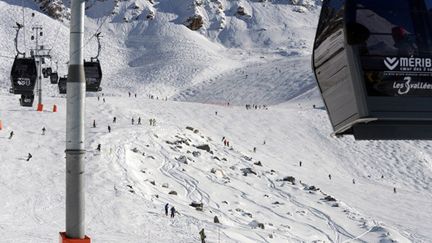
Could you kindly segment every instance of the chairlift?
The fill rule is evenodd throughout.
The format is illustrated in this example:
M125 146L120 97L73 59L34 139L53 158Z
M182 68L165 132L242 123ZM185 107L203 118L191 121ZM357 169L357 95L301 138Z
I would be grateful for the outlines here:
M67 76L64 76L60 78L58 82L59 93L62 94L66 94L67 82L67 78L68 80Z
M355 139L380 140L386 139L391 140L432 139L432 44L432 13L429 9L430 0L379 0L323 0L322 7L313 49L313 68L334 132L335 136L353 135Z

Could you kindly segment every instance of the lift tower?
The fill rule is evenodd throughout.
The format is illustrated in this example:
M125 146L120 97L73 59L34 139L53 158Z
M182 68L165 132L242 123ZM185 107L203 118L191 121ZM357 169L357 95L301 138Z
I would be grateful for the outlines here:
M83 46L85 0L72 0L71 5L70 40L70 58L67 83L67 104L66 127L66 223L66 233L60 233L60 243L90 243L90 239L85 234L85 217L84 178L85 135L84 130L85 104L85 91L86 85L82 50Z

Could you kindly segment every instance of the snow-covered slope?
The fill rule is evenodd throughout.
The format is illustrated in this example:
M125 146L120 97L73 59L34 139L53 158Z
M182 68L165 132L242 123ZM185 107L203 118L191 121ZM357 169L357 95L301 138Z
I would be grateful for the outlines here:
M299 85L303 88L310 88L313 82L308 61L301 56L309 55L318 11L315 3L303 2L295 3L309 7L301 7L285 1L262 2L258 1L214 1L166 0L155 2L145 0L116 1L112 0L102 1L87 1L86 41L83 47L86 59L96 55L96 40L91 36L99 31L103 32L101 61L104 73L103 87L105 93L115 93L132 89L140 93L152 93L160 97L176 97L180 99L206 102L210 100L241 102L244 95L250 93L250 87L255 86L258 82L265 81L266 89L254 94L256 100L271 103L279 103L289 100L297 91L292 89L292 85ZM14 28L15 22L23 22L23 15L26 28L25 34L20 35L20 47L27 50L35 44L30 39L32 25L39 24L45 27L43 41L46 46L52 49L53 60L58 61L61 75L66 74L68 54L68 18L52 19L38 10L38 4L26 0L22 9L22 0L1 1L2 21L5 25L0 26L1 40L1 48L0 77L6 81L9 75L12 59L15 54L13 44ZM184 25L193 14L200 14L204 19L203 27L196 31L190 30ZM259 68L266 74L261 77L245 79L236 73ZM277 62L286 64L279 76L268 77ZM57 86L46 85L45 89L50 96L58 96ZM209 84L219 92L212 97L208 97L205 87ZM69 1L64 1L64 15L68 16ZM8 82L1 82L2 92L8 91ZM300 70L294 64L299 58L303 60ZM231 82L220 80L221 75L236 82ZM243 7L245 15L238 14L238 7ZM214 27L224 18L224 26ZM150 11L154 17L148 18ZM35 17L31 17L31 13L35 13Z
M426 143L396 142L355 142L349 138L338 140L329 137L325 110L313 109L303 101L299 103L273 107L268 110L247 110L242 107L233 107L155 100L139 97L130 99L126 94L122 97L105 97L106 102L92 98L87 99L86 135L88 152L86 157L87 203L86 225L95 242L197 242L200 228L205 228L209 242L343 242L357 237L360 242L429 242L432 238L430 224L431 220L430 193L431 154L426 149L431 146ZM64 228L64 137L65 101L60 98L46 99L46 105L58 104L59 113L48 112L38 113L31 109L17 109L12 96L0 96L2 107L0 113L5 129L0 131L1 189L2 193L0 218L1 232L14 242L53 242L56 238L56 232ZM173 219L164 216L163 207L167 201L181 213ZM188 205L192 202L203 202L203 211L198 211ZM195 147L204 144L209 145L211 153ZM295 178L294 184L283 180L287 175ZM229 140L230 147L223 146L222 136ZM156 118L156 126L148 126L150 118ZM336 198L335 202L324 200L327 195ZM34 156L29 162L25 161L28 152ZM40 135L43 125L47 128L46 135ZM244 168L250 168L254 173L244 174ZM102 152L96 152L97 143L102 145ZM215 215L222 224L212 223ZM12 139L7 139L11 130L15 133ZM142 125L137 125L138 116L142 118ZM90 128L94 119L98 127ZM112 126L112 132L108 134L107 125ZM255 226L262 222L264 229ZM115 115L118 122L111 123ZM131 118L135 118L135 124L131 125ZM393 187L397 187L397 194L393 193ZM320 188L316 192L310 186ZM174 190L178 195L169 195Z

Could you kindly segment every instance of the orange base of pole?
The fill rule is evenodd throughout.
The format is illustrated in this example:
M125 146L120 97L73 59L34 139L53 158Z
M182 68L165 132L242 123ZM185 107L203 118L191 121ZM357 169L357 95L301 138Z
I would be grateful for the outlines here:
M59 243L91 243L91 239L87 236L86 235L84 239L73 239L67 238L67 237L65 232L60 232L60 239Z
M38 104L37 109L37 111L41 111L39 112L43 111L43 104Z
M57 106L55 105L53 105L53 112L57 112Z

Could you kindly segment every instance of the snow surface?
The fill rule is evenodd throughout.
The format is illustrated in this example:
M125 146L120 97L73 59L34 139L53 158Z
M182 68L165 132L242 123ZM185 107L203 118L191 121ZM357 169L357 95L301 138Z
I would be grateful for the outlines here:
M270 2L248 1L204 1L202 5L192 7L192 1L120 1L89 1L86 22L86 42L84 49L86 58L95 55L96 41L90 38L98 29L104 34L101 58L104 72L103 91L106 103L89 93L86 102L86 144L86 229L94 242L199 242L199 231L204 228L210 242L432 242L432 156L429 142L403 142L355 141L349 137L338 139L330 137L331 128L316 89L310 67L310 52L318 10L315 1L296 1L308 7L294 6L283 0ZM44 84L44 113L18 106L18 97L8 94L10 69L14 54L14 22L22 20L22 5L26 18L26 44L21 36L20 46L30 48L30 26L37 23L45 26L44 43L53 48L52 54L59 63L60 75L65 74L68 55L68 21L56 21L37 11L38 6L31 1L8 0L0 2L0 81L0 119L4 127L0 132L0 222L1 242L52 242L58 239L58 232L64 230L65 176L64 146L65 132L65 100L47 80ZM205 21L203 28L195 33L182 25L190 14L203 14ZM163 207L168 202L180 212L173 220L164 216ZM244 104L268 104L270 109L246 110ZM188 205L194 201L205 204L202 213ZM236 16L235 11L242 5L250 16ZM194 147L208 143L213 154ZM280 180L288 176L295 176L295 184ZM245 176L241 169L250 168L256 173ZM222 136L230 141L231 149L222 144ZM150 10L156 14L152 21L145 18ZM59 107L59 113L50 112L53 103ZM328 195L336 198L336 203L323 200ZM148 126L151 118L156 118L157 126ZM34 156L29 162L25 160L29 151ZM213 223L213 216L218 216L221 224ZM41 135L42 126L47 128L47 135ZM95 151L98 144L102 144L102 152ZM318 187L319 191L307 190L310 186ZM14 138L8 139L10 131L14 131ZM128 91L139 96L129 98ZM98 127L90 128L94 119ZM169 191L176 191L179 195L169 195ZM139 116L143 125L136 125ZM160 99L148 99L149 94ZM263 223L264 229L258 228L258 223ZM109 124L113 132L106 132ZM117 123L111 123L115 115Z

